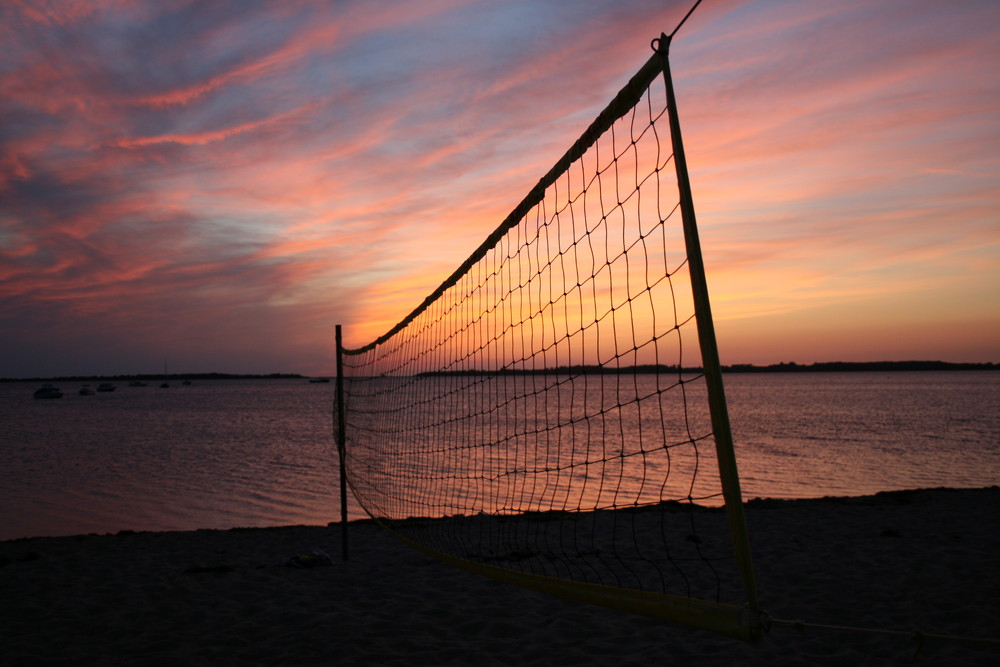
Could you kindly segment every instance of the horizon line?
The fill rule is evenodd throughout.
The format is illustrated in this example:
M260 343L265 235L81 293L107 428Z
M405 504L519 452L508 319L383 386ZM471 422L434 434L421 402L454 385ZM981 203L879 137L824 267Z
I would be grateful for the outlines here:
M901 361L869 361L865 362L843 361L814 362L807 364L792 361L761 365L749 363L723 364L722 370L730 373L753 372L843 372L866 371L927 371L950 370L1000 370L1000 362L949 362L937 360L905 360ZM2 377L0 382L111 380L216 379L302 379L335 377L336 373L308 375L299 373L245 373L199 372L166 374L149 373L102 375L77 375L18 377ZM612 367L595 364L578 364L574 365L529 369L508 368L498 369L476 369L431 371L417 374L422 376L512 374L542 374L558 372L601 373L609 374L635 372L702 372L701 366L685 367L663 364L639 364L628 366Z

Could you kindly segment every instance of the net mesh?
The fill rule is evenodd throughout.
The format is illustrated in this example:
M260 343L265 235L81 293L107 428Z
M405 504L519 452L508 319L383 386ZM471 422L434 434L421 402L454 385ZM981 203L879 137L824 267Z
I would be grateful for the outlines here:
M577 152L566 157L464 266L403 323L371 345L344 353L346 465L353 493L365 510L403 537L436 553L532 575L716 601L741 601L725 514L707 399L669 129L667 98L662 84L648 75L626 102L629 108Z

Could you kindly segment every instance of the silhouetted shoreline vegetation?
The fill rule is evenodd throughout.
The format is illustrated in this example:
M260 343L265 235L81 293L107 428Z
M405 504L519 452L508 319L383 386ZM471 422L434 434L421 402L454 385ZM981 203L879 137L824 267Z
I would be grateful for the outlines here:
M877 362L820 362L809 364L798 364L794 362L781 363L765 366L756 366L749 364L740 364L723 367L724 372L833 372L874 371L878 372L887 371L944 371L967 370L1000 370L1000 365L991 362L983 363L956 363L937 361L881 361Z
M1000 370L1000 365L991 362L983 363L957 363L937 361L882 361L878 362L818 362L810 364L799 364L795 362L785 362L763 366L748 364L723 365L723 373L783 373L806 372L878 372L913 371ZM676 373L700 373L704 370L699 367L681 367L666 365L642 365L621 367L590 365L575 365L554 368L483 370L453 370L424 372L421 376L469 375L514 375L573 374Z

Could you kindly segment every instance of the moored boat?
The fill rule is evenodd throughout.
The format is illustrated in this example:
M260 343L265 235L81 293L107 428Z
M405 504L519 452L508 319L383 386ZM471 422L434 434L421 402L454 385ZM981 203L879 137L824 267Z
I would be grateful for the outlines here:
M34 399L62 398L63 394L59 389L50 384L45 384L34 392Z

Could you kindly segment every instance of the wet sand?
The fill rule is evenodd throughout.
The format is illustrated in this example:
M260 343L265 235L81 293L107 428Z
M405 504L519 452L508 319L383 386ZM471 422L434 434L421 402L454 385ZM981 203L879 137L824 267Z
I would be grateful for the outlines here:
M777 625L756 645L639 616L555 598L454 569L417 552L368 521L350 526L350 560L342 562L340 527L293 527L37 538L0 542L0 663L10 665L140 664L151 665L641 665L908 664L916 650L918 664L1000 664L1000 645L926 639L921 644L909 637L806 627L803 632ZM863 498L749 502L747 512L762 606L774 618L820 624L1000 639L1000 487L971 490L941 489L887 493ZM332 565L305 568L289 567L286 559L316 550L330 554Z

